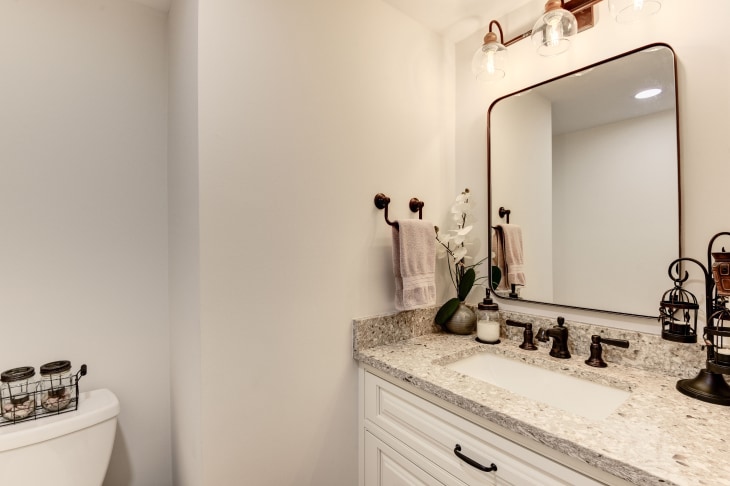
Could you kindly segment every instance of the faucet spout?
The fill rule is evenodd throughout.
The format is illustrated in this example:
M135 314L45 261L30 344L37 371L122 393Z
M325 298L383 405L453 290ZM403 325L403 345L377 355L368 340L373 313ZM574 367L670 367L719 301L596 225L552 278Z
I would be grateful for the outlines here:
M569 359L571 355L568 348L568 328L564 327L564 317L557 317L557 326L555 326L546 330L540 330L544 332L544 341L548 341L548 338L552 338L553 342L550 354L551 356L562 359ZM538 334L538 339L540 339L540 331Z

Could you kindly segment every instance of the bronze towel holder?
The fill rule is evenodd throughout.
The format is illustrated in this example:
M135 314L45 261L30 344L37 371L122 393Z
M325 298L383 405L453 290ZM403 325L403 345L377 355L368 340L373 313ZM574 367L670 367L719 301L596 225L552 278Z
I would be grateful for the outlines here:
M500 218L505 218L506 215L506 224L509 224L509 219L511 212L511 210L500 207L499 209L499 213L498 213Z
M394 227L399 228L397 221L390 221L388 218L388 207L390 202L390 198L382 193L377 193L374 198L374 203L377 208L381 210L385 210L384 216L387 224ZM418 212L419 216L419 219L422 219L422 210L425 203L414 197L409 200L409 207L412 213Z

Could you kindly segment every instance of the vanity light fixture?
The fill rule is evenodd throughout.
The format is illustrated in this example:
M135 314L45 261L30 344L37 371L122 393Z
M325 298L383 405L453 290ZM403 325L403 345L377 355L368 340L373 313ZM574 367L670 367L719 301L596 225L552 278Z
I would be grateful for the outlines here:
M651 98L657 96L662 93L662 89L660 88L649 88L651 89L646 89L639 92L634 95L635 99L646 99Z
M604 0L548 0L545 6L545 11L534 25L533 29L505 42L501 26L498 21L492 20L489 25L489 31L485 36L482 46L477 50L472 59L472 70L478 81L494 81L504 77L507 52L505 48L530 36L541 56L552 56L560 54L568 50L575 35L593 26L595 21L594 6ZM661 8L661 0L608 0L610 10L618 22L627 22L640 19L658 12ZM499 32L499 43L492 29L495 24Z
M661 0L608 0L609 11L618 23L628 23L643 19L658 12L661 8Z
M533 44L535 45L538 53L543 56L551 56L563 53L569 48L572 38L576 35L578 30L576 17L569 11L564 8L562 0L549 0L545 5L545 13L538 19L533 28L531 36Z
M505 68L507 57L507 50L503 43L503 32L501 26L498 21L492 20L489 25L489 32L485 35L483 44L475 53L472 59L472 70L477 80L481 82L491 82L503 78L506 72ZM499 42L496 35L493 31L495 24L499 32Z

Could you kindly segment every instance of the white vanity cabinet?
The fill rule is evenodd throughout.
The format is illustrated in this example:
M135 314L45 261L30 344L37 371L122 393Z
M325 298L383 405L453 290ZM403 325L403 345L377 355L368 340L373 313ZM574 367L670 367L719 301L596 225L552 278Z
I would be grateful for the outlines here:
M449 477L447 473L403 445L394 440L390 441L404 453L402 454L379 438L368 430L364 432L364 486L438 486L463 483Z
M361 368L360 373L361 399L361 486L448 485L482 485L549 486L553 485L590 486L604 484L492 432ZM469 464L454 453L458 445L463 455L485 467L496 466L496 471L485 472Z

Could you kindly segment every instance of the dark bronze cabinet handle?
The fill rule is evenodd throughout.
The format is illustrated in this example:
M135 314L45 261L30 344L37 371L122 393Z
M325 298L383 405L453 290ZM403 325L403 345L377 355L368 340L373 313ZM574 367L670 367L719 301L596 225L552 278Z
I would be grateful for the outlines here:
M461 453L461 446L457 443L454 449L454 454L459 458L465 462L473 467L482 471L487 472L497 471L497 466L493 463L488 467L482 465L470 458Z

